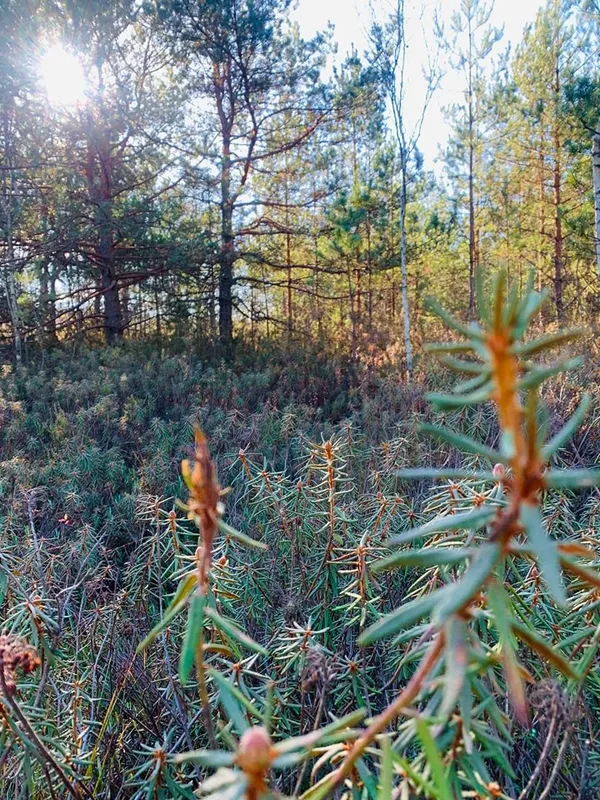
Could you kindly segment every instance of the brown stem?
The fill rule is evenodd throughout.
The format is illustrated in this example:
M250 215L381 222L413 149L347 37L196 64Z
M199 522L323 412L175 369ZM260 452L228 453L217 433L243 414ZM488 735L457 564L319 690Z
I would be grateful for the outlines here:
M81 793L71 782L63 769L46 747L30 724L28 720L21 710L19 705L11 694L6 682L4 671L4 662L0 657L0 686L4 700L9 706L14 715L21 724L30 740L33 742L38 752L38 757L42 763L42 767L46 773L46 766L45 762L51 765L61 779L70 795L77 800L81 800ZM86 795L91 797L88 790L84 787L82 787Z
M439 634L424 657L419 666L404 689L394 702L387 707L373 722L361 737L357 739L339 768L334 774L332 787L339 786L352 771L357 761L367 748L388 725L405 710L408 705L417 697L425 679L433 668L443 648L444 640L443 634Z

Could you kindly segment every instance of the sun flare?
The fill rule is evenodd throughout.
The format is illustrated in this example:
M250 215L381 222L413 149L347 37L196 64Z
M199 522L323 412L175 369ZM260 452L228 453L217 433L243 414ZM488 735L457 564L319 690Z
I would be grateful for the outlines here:
M75 56L67 51L62 45L58 44L52 46L46 51L41 60L41 74L49 101L54 104L65 105L74 105L82 101L85 97L86 83L84 72L81 64Z

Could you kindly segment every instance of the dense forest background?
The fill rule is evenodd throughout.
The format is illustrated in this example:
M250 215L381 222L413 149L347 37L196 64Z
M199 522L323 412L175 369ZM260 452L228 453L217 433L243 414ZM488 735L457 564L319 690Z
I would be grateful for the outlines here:
M599 471L600 433L600 352L595 337L600 306L600 7L597 0L549 0L510 48L485 0L463 0L446 24L435 14L418 49L411 38L421 6L399 0L373 5L365 50L336 58L333 29L303 39L290 0L0 0L0 796L12 800L163 800L289 798L350 800L595 800L600 794L600 682ZM451 134L431 172L420 150L429 110L450 70L462 88L445 112ZM549 360L552 345L586 359ZM415 49L425 62L415 94ZM456 369L467 376L449 397ZM565 329L580 326L583 346ZM438 362L425 343L438 340Z
M373 24L368 53L353 53L324 80L334 41L330 30L306 42L290 19L290 2L221 3L217 2L7 2L3 3L0 85L2 116L2 287L0 323L5 354L19 360L59 342L117 342L122 339L193 340L198 352L232 355L235 344L273 341L287 348L307 346L375 363L401 361L411 369L410 344L417 350L430 325L423 299L432 293L462 315L474 314L474 274L480 265L486 275L503 266L519 281L534 266L539 284L553 293L544 322L596 318L599 264L595 231L592 148L598 161L598 64L600 15L594 3L548 2L511 52L503 46L502 31L489 26L489 8L465 1L447 29L432 32L422 108L440 83L443 62L464 75L464 96L446 110L453 129L438 176L425 170L419 150L419 120L406 120L406 42L402 4ZM86 80L85 96L70 105L49 102L40 67L40 54L55 40L80 61Z

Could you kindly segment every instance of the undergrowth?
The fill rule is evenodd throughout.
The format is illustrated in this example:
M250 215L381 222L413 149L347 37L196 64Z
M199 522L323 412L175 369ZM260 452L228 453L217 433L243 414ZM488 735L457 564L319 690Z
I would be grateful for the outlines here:
M241 370L179 356L153 357L139 349L58 355L43 367L4 372L0 402L2 533L0 576L4 637L0 644L3 723L0 738L0 792L3 797L173 798L341 795L370 798L455 797L594 798L600 789L600 759L597 745L600 686L596 672L600 599L594 568L600 503L593 476L579 472L597 461L597 408L593 370L554 377L543 392L547 412L524 399L548 376L527 362L499 422L485 336L476 327L457 326L467 343L444 345L447 365L467 370L466 397L433 395L434 410L419 389L398 385L394 377L348 371L347 365ZM503 300L499 283L491 329L508 335L502 353L517 356L511 337L540 298ZM574 412L581 427L554 441L551 468L571 470L549 476L542 470L542 451ZM585 419L577 411L584 379L594 397ZM450 350L470 348L485 361L458 364ZM426 381L435 389L447 384L449 372L431 372Z

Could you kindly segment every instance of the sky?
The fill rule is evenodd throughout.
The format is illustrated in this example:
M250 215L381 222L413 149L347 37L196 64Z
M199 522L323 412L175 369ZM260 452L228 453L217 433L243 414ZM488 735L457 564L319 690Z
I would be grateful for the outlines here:
M294 13L304 37L308 38L326 27L329 21L334 24L334 36L338 49L335 61L341 63L354 44L360 55L366 49L371 10L382 20L395 0L298 0ZM406 101L410 127L415 125L421 114L423 87L422 69L428 50L436 49L431 22L435 8L440 9L440 15L448 31L451 13L459 8L460 0L406 0L409 76ZM423 154L426 168L441 171L440 159L449 135L449 128L443 108L464 99L464 82L460 74L450 68L446 71L441 84L429 106L419 140L419 148ZM492 55L498 55L510 42L513 47L520 41L524 27L535 20L537 12L544 4L543 0L496 0L489 24L504 28L504 36L496 46Z

